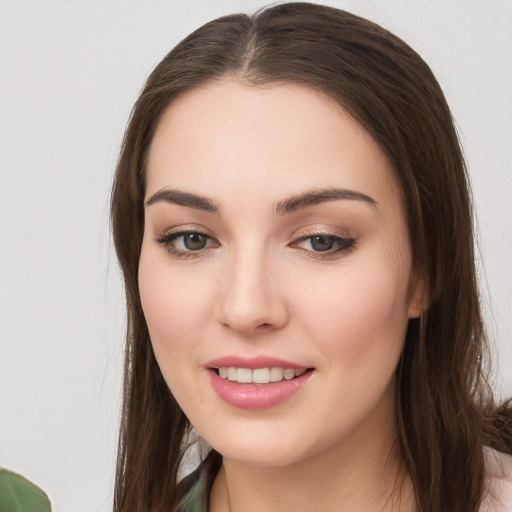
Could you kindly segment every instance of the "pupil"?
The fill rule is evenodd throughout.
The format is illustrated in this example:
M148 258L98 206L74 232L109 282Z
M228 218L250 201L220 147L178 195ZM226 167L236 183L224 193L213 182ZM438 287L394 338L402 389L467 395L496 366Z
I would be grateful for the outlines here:
M204 248L206 244L206 237L207 236L195 233L191 233L184 236L184 246L189 250L199 250Z
M315 251L326 251L332 249L333 245L334 245L334 241L331 237L325 236L316 236L312 238L311 243L312 246Z

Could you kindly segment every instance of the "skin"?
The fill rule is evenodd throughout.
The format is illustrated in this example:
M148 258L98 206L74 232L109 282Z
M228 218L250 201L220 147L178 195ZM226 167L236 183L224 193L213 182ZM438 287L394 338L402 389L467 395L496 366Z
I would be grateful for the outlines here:
M394 445L394 372L401 352L408 319L420 314L420 288L410 291L411 253L399 189L388 161L365 129L329 97L302 86L286 84L255 87L226 79L188 92L169 106L156 131L148 157L146 202L159 191L175 189L207 198L219 208L217 213L156 199L146 207L145 230L139 268L140 295L156 357L168 386L194 427L225 459L211 493L211 511L219 511L409 510L407 477L400 507L390 498L400 471L400 458ZM298 393L274 407L255 411L236 408L223 401L212 388L205 362L225 355L273 356L315 369L312 376ZM350 189L373 200L341 199L326 201L283 214L275 213L278 202L315 189ZM186 228L206 234L207 246L197 251L186 250L183 237L163 244L161 238ZM310 237L318 234L345 240L328 251L317 251ZM352 239L352 247L341 250Z

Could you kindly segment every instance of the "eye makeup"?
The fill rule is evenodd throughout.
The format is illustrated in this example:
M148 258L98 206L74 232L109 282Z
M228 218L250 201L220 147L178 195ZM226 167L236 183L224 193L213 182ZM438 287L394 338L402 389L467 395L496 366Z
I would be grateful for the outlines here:
M203 232L193 228L185 229L181 228L178 230L164 233L155 237L155 242L161 245L170 255L180 259L184 259L195 258L204 255L206 251L220 246L219 242L214 238Z
M200 257L210 250L220 247L220 243L216 238L192 227L187 229L180 228L154 237L155 242L162 246L172 256L181 259L187 259ZM286 246L300 251L310 257L321 259L329 259L350 252L354 249L356 242L355 238L335 234L327 230L312 229L302 236L296 237Z

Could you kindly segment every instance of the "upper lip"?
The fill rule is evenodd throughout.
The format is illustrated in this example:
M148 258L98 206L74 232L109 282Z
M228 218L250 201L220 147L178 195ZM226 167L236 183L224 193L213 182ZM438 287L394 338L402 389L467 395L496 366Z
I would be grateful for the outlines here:
M254 357L244 357L232 355L225 356L215 359L204 364L204 368L212 368L231 367L252 369L265 368L278 368L298 370L306 369L310 367L273 357L262 355Z

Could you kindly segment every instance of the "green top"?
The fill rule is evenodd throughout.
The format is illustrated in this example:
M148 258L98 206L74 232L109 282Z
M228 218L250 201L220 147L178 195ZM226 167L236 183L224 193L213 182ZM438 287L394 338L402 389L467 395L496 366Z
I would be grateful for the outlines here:
M198 468L182 480L179 485L179 491L181 495L180 504L176 512L208 512L209 504L208 506L210 492L214 481L222 463L222 457L216 451L212 450Z
M179 512L207 512L208 508L204 503L203 499L205 492L205 486L206 480L204 471L195 476L196 471L191 475L188 478L193 476L193 481L191 486L182 498L180 503Z

